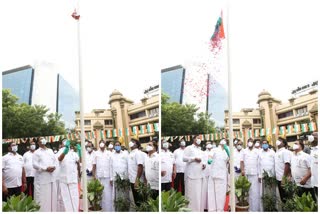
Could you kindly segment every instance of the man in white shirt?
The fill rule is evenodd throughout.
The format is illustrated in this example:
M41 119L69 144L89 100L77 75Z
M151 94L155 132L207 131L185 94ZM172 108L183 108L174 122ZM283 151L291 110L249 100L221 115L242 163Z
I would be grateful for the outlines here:
M185 176L184 176L186 164L187 163L183 162L183 156L186 144L186 143L183 139L180 143L180 148L176 149L173 154L174 154L175 163L176 167L176 173L177 171L176 177L174 181L174 189L177 191L179 191L183 194L181 195L185 195L185 182L184 184Z
M282 185L283 181L283 177L287 177L290 181L290 171L291 153L290 151L286 149L287 143L285 139L281 138L279 138L276 142L276 147L277 145L278 149L275 154L275 168L276 178L278 182L278 187L281 201L284 202L286 201L286 195Z
M312 135L308 136L308 140L311 144L311 155L310 153L311 159L311 176L312 174L311 181L312 185L314 189L314 198L316 202L318 198L318 154L319 156L318 149L318 134L317 132L313 132Z
M98 179L104 187L101 204L102 210L106 212L110 212L113 211L113 201L112 194L113 190L112 183L112 173L111 160L112 152L108 151L106 148L105 142L102 139L99 144L100 149L95 153L95 158L93 162L93 173L94 179Z
M243 146L242 148L243 144L242 141L240 139L236 139L234 142L235 147L234 150L234 160L235 180L241 175L240 161L243 151Z
M302 140L299 140L294 142L293 149L294 151L291 160L291 170L292 176L294 181L298 187L298 191L297 195L301 197L303 193L309 194L307 193L313 194L313 191L311 183L311 156L303 151L304 147L304 144Z
M189 146L185 149L183 157L183 161L187 163L185 171L185 195L189 202L188 207L194 212L200 212L204 211L202 200L202 190L203 174L202 172L205 168L205 163L203 159L203 153L200 146L201 142L199 135L193 139L193 144Z
M148 155L145 161L145 174L148 186L149 185L150 185L151 191L151 195L152 199L156 200L156 199L159 195L159 156L157 153L158 145L157 147L157 142L154 141L147 144L146 150L148 153Z
M12 196L13 195L20 195L22 186L22 184L25 189L26 187L26 175L23 163L23 159L21 155L17 153L18 149L18 145L16 143L12 142L9 145L8 149L9 153L2 157L2 182L3 200L6 201L8 197Z
M30 144L30 150L25 153L24 153L23 157L25 172L26 172L27 188L25 192L33 198L34 198L34 180L35 170L33 167L32 161L34 153L36 149L36 146L34 141L31 141Z
M140 148L140 142L136 139L132 138L129 144L131 151L128 158L128 170L129 178L131 185L131 190L133 195L134 201L134 203L139 207L142 199L136 189L138 187L139 183L139 182L143 182L142 178L143 168L145 160L143 153L137 148Z
M79 204L78 176L79 157L77 153L70 149L70 141L66 139L61 140L62 147L56 155L59 162L58 187L58 212L78 212Z
M57 192L56 179L57 181L56 169L58 166L58 162L52 150L45 146L47 142L42 136L38 141L39 147L35 152L33 156L33 166L36 171L34 179L35 186L34 187L34 198L36 202L40 204L40 212L57 212Z
M87 181L89 182L93 179L93 175L92 173L93 167L93 163L95 155L95 151L93 150L93 146L92 142L88 141L86 147L86 165Z
M259 170L258 167L258 163L259 151L253 147L253 141L250 137L247 144L248 146L249 147L244 150L240 160L241 170L242 175L247 177L249 181L251 184L249 192L249 211L252 212L256 212L260 211L260 187L258 179Z
M162 150L160 154L161 160L161 191L168 191L171 189L172 179L175 179L176 173L176 168L173 154L172 153L169 149L169 143L164 141L162 144Z
M202 201L204 210L208 210L208 182L210 174L208 162L209 157L210 158L212 158L214 151L212 150L214 150L211 142L207 141L209 142L206 142L206 149L203 153L203 159L205 163L206 167L205 168L202 172L203 174L202 191Z

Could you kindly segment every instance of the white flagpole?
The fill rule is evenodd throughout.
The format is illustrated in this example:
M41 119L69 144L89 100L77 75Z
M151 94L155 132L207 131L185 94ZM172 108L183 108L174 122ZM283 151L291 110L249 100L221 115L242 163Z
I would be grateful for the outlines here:
M78 61L79 77L79 81L80 111L80 125L81 131L80 136L81 134L81 147L82 155L81 153L82 158L81 165L82 165L81 169L82 173L82 182L83 202L83 210L84 212L88 212L87 196L87 184L86 163L86 158L85 141L84 120L83 96L83 83L82 66L82 62L80 32L80 18L76 19L77 23L77 30L78 50ZM77 9L77 13L79 16L80 12L79 7L80 1L78 1Z
M229 9L230 3L229 5L229 0L227 0L226 17L227 30L226 34L227 34L226 38L227 46L227 57L228 77L228 109L229 129L229 139L230 159L230 196L229 194L231 207L231 212L235 212L235 187L234 180L235 182L234 175L234 158L233 137L233 129L232 108L232 81L230 57L230 52L229 43L230 39L229 28L230 30L229 23L230 25L229 18Z

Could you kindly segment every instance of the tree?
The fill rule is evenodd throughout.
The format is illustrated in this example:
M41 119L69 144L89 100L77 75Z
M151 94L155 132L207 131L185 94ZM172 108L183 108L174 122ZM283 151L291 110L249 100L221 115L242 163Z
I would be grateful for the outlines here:
M16 96L12 95L10 91L6 89L2 89L2 97L3 119L2 123L3 127L3 138L11 138L30 137L41 136L56 135L65 134L64 123L60 121L61 117L58 113L52 113L48 114L49 109L43 105L39 105L31 106L24 103L20 104L17 104L18 99Z

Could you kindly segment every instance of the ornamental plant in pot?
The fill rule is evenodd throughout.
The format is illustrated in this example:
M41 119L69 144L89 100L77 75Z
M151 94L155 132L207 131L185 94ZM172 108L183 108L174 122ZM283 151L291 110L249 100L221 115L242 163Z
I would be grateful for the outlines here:
M91 208L90 206L89 211L101 211L102 209L100 205L102 198L104 187L98 179L94 179L90 181L87 186L88 196L87 195Z
M248 212L249 206L248 200L249 192L249 191L251 184L245 176L239 176L237 180L235 182L235 194L238 200L238 202L236 205L236 211L239 212Z

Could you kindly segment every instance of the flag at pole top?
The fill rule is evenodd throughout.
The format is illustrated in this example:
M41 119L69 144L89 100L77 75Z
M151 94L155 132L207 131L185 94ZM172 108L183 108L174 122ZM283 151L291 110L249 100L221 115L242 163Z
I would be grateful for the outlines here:
M225 37L223 22L223 18L222 20L223 15L222 10L220 16L221 17L219 17L215 26L215 28L214 32L211 37L210 41L211 43L212 49L219 48L220 50L221 46L221 40L226 38Z
M76 20L79 20L80 19L80 15L78 14L77 13L76 9L74 9L74 11L71 16Z

